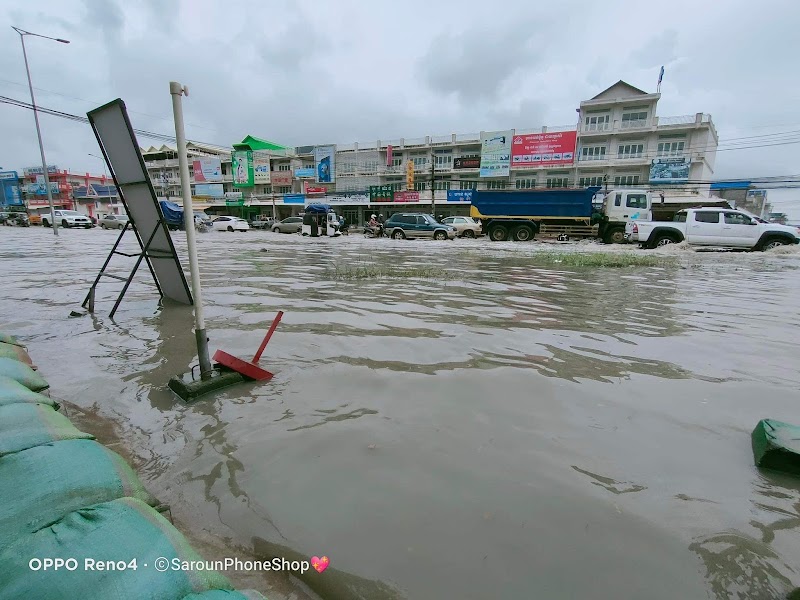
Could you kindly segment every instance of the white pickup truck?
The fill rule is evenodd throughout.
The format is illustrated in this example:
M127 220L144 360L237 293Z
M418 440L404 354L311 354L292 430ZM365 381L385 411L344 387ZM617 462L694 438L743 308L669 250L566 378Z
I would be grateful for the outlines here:
M55 218L62 228L83 227L89 229L94 226L92 220L77 211L57 209L53 211ZM51 226L51 216L48 211L42 215L42 224L45 228Z
M709 207L682 210L678 212L672 222L650 221L631 221L626 224L625 239L646 248L652 248L685 241L692 245L753 250L767 250L777 246L800 243L800 230L794 227L763 222L741 211Z

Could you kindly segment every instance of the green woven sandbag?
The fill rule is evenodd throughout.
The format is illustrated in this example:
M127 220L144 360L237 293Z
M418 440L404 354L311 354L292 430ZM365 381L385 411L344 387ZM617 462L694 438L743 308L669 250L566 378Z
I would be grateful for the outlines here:
M0 461L4 455L26 450L33 447L61 440L72 439L95 439L92 435L79 431L68 419L45 404L11 404L4 406L0 406Z
M206 592L186 595L182 600L268 600L261 594L254 590L245 590L241 591L235 590L211 590Z
M51 406L57 411L59 407L58 403L49 397L39 393L32 391L17 381L7 377L0 375L0 406L4 406L9 404L28 403L38 403Z
M0 357L10 358L24 363L32 366L32 361L26 350L20 346L12 344L0 342Z
M125 497L134 497L154 507L158 502L144 487L137 476L122 457L95 441L78 439L55 442L5 456L0 461L0 525L0 548L59 520L69 513L89 506Z
M24 347L24 345L14 336L0 332L0 342L14 345Z
M22 538L0 551L0 593L3 598L28 598L40 600L112 599L117 600L140 600L144 599L179 600L191 593L215 589L231 589L230 581L215 571L173 570L171 566L174 558L180 562L202 560L185 539L167 520L146 504L133 498L123 498L70 513L58 522L35 533ZM78 566L75 570L60 569L32 570L30 562L33 557L49 557L74 558ZM101 559L105 561L124 561L125 570L101 571L86 569L86 559ZM155 569L157 558L167 559L168 570L161 572Z
M37 392L49 388L49 385L43 377L29 366L11 358L0 357L0 374L15 380L32 390Z

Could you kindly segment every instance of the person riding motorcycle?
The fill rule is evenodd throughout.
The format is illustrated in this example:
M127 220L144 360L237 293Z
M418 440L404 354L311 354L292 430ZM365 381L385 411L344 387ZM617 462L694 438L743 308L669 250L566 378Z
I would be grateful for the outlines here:
M368 227L376 237L380 237L382 235L383 229L382 225L377 219L376 215L372 214L370 219L368 223Z

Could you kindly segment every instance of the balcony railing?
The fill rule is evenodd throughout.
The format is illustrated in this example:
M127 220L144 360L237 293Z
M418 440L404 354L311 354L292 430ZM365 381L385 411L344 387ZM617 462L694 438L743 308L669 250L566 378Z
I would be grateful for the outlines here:
M480 142L480 133L468 133L466 134L456 134L456 142Z
M635 129L648 127L651 122L647 119L637 119L633 120L625 120L621 121L621 129L625 130L630 129Z
M444 135L442 136L431 136L430 141L431 145L447 145L452 144L453 140L453 135Z
M635 153L617 154L616 158L620 160L633 159L641 159L646 157L643 152L639 152Z
M671 125L676 125L691 124L695 123L696 119L696 115L684 115L680 116L660 117L658 119L658 126Z
M588 124L584 124L581 131L588 132L595 132L595 131L599 132L606 131L610 130L610 123L592 123Z

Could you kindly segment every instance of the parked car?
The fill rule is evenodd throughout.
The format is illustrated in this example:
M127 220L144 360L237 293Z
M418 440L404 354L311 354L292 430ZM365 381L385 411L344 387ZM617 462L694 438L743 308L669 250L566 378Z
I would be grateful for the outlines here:
M453 226L456 230L458 237L474 238L482 235L482 225L470 217L460 216L445 217L441 222L443 224Z
M262 216L254 219L250 222L250 227L257 229L271 229L275 223L275 219L272 217L268 217Z
M6 223L8 225L14 226L29 227L30 223L29 217L27 213L21 212L11 212L8 216Z
M420 213L398 213L393 215L385 222L384 227L385 234L395 239L414 238L431 238L439 240L454 239L456 235L455 227L437 222L431 215Z
M63 210L59 209L53 211L55 219L59 222L61 227L65 228L78 227L83 227L87 229L94 227L93 223L87 216L72 210ZM52 225L50 212L42 215L42 225L48 227Z
M4 212L0 212L0 224L8 224L9 214L9 213Z
M741 211L711 207L680 210L672 222L652 221L630 221L626 227L626 239L647 248L652 248L685 241L690 245L753 250L768 250L781 245L800 243L800 233L796 228L778 224L760 222Z
M99 224L102 229L120 229L124 228L129 221L129 217L126 215L108 215L100 220Z
M250 228L246 220L238 217L226 216L222 216L212 221L212 229L216 231L248 231Z
M301 232L303 220L301 217L289 217L275 224L271 228L272 232L281 233L296 233Z

